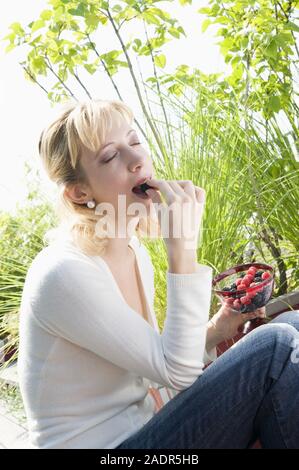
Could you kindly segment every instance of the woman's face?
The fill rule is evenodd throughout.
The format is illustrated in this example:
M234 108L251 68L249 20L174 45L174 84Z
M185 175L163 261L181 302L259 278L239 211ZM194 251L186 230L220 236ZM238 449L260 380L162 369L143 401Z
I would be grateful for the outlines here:
M143 178L154 176L154 171L152 161L147 151L142 145L139 133L129 124L123 119L120 125L114 124L111 130L107 133L106 140L99 151L95 153L85 147L80 161L87 178L89 188L91 196L95 201L96 205L103 202L112 204L117 214L118 200L118 195L126 195L126 208L132 203L137 202L149 207L151 199L142 199L137 195L132 192L132 188Z

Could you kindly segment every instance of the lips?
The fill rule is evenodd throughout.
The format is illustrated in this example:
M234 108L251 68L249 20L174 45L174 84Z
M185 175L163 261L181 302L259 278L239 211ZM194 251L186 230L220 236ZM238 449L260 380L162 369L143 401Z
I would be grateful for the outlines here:
M148 176L148 177L143 178L137 181L137 182L132 189L133 192L139 192L141 191L142 193L142 190L140 190L140 186L148 180L152 178L152 176Z

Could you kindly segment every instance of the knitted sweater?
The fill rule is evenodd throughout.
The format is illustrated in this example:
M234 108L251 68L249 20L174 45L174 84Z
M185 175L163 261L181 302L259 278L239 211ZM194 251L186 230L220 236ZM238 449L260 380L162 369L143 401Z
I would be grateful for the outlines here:
M209 355L205 349L206 331L210 305L212 272L211 267L197 264L197 273L187 274L166 273L167 287L167 308L163 331L160 333L154 310L154 270L149 253L134 235L129 244L134 250L145 296L150 323L146 321L126 303L107 263L99 256L87 256L68 239L53 243L41 250L33 261L27 273L22 296L19 326L20 335L18 369L21 391L28 423L30 441L33 448L81 448L112 449L136 432L150 420L156 412L178 393L191 386L202 373L204 365L216 358L215 348Z

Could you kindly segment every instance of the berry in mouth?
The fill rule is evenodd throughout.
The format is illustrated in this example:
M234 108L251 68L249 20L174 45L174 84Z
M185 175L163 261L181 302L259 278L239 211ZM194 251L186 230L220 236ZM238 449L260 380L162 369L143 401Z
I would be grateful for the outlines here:
M146 190L151 188L147 183L143 183L143 184L136 186L132 189L133 192L137 194L141 194L143 193L147 194L145 192Z

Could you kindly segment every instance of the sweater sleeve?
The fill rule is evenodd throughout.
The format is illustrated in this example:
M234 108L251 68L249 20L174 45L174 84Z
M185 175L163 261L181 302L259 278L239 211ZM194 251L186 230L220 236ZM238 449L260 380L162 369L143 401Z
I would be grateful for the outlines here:
M161 384L179 390L187 389L201 375L204 364L203 360L205 347L206 331L210 304L212 272L210 267L198 264L196 273L188 274L167 273L167 307L166 318L162 334L158 333L136 312L128 305L115 289L105 271L87 260L81 259L66 259L42 276L31 300L31 310L38 324L50 333L63 338L98 355L120 367Z

